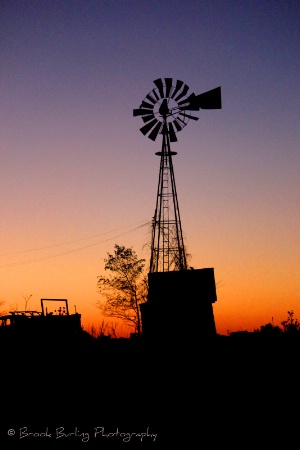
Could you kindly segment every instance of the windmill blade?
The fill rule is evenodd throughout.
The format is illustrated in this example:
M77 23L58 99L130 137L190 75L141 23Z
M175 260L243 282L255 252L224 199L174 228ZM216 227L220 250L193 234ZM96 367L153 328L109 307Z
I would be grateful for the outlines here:
M195 120L199 120L199 118L194 116L192 116L182 112L181 112L178 114L188 118L197 121Z
M148 100L154 104L155 104L157 100L153 98L149 93L146 97Z
M148 102L142 101L141 105L140 106L144 108L148 108L153 110L153 105L149 104Z
M154 83L157 87L159 91L160 97L163 98L164 98L163 84L162 79L158 79L154 81Z
M177 94L183 85L184 84L183 81L179 80L177 80L175 89L171 97L172 98L174 98Z
M188 98L179 102L178 101L179 109L182 110L199 111L200 107L199 107L197 98L195 94L193 92Z
M152 140L155 141L156 138L160 131L162 124L159 122L158 121L156 125L151 132L148 137Z
M156 125L158 121L155 119L151 121L141 128L140 129L140 130L145 136L154 126L155 125Z
M166 92L165 96L168 97L169 97L172 87L172 78L165 78Z
M168 126L168 130L171 143L172 142L176 142L177 140L176 134L173 127L172 123L169 123Z
M189 87L185 84L180 94L175 98L174 97L175 101L179 102L178 101L179 99L186 95L189 89Z
M217 87L217 88L196 96L196 101L199 106L199 108L204 109L222 109L221 94L221 87Z
M138 108L140 109L134 109L133 112L133 116L140 116L152 114L153 110Z
M146 123L155 118L154 114L150 114L152 115L144 116L142 118L143 122Z
M185 120L183 120L178 116L176 120L176 122L177 120L179 125L179 121L182 125L182 128L186 126L186 122L183 121Z
M175 126L177 131L181 131L182 129L182 127L177 119L176 118L173 122L173 123Z
M150 93L153 93L154 97L155 95L156 101L160 100L160 98L157 93L156 90L154 90Z

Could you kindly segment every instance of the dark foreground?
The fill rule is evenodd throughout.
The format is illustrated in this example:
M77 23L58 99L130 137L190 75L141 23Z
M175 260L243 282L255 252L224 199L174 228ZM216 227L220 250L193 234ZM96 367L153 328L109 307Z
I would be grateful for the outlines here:
M282 445L285 449L298 442L299 415L298 394L298 373L299 347L298 342L291 340L243 340L218 337L218 339L194 343L171 340L154 344L136 341L83 346L47 345L35 342L2 347L1 376L1 406L0 447L4 449L90 448L105 449L156 449L265 448Z

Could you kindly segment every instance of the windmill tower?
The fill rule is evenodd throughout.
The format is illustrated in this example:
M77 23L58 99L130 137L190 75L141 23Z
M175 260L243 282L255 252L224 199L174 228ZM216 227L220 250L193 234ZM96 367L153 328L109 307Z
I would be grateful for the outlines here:
M192 93L188 95L189 87L181 80L176 81L171 78L159 78L154 81L155 87L146 95L139 108L133 110L133 116L141 116L144 124L139 130L154 142L160 134L162 138L161 151L155 153L160 157L160 164L156 204L152 225L152 231L150 265L148 277L149 283L149 301L141 307L143 325L143 329L154 329L162 331L165 326L161 321L169 320L171 312L175 310L183 296L194 296L196 288L200 285L205 297L209 299L210 306L216 299L213 269L188 270L187 259L182 230L172 157L178 153L171 150L171 143L177 142L177 133L183 129L190 120L198 121L198 117L190 113L202 109L221 109L221 88L219 87L199 95ZM204 328L215 329L212 311L204 313ZM210 316L210 320L206 319Z

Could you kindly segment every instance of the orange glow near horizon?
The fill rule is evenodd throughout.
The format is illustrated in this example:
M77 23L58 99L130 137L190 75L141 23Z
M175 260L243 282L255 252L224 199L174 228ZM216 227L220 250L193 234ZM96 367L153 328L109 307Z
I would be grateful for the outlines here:
M148 260L148 252L144 246L148 238L148 231L140 227L133 232L118 238L114 235L110 241L85 248L77 252L43 260L42 255L49 254L49 249L38 251L41 260L20 265L10 265L13 261L32 260L24 255L11 255L6 257L8 266L1 269L2 275L1 292L2 310L24 309L25 300L29 298L27 309L40 310L40 298L64 298L68 300L69 313L80 312L83 327L87 331L92 328L98 330L103 323L114 327L117 335L127 337L134 331L116 319L103 317L97 305L100 295L97 290L97 277L104 272L104 261L108 252L113 253L114 242L133 248L139 257ZM281 265L279 257L273 260L267 253L257 260L254 251L248 252L246 259L242 257L238 248L232 248L231 258L224 259L225 250L216 241L215 246L205 243L212 255L204 267L214 267L215 280L217 291L217 300L213 305L216 328L218 334L226 335L231 332L245 330L252 331L269 322L279 326L287 317L287 311L294 310L295 317L299 317L300 294L296 287L298 283L296 257L296 249L290 248L290 260ZM197 326L197 318L189 315L190 307L187 302L186 313L178 312L178 322L175 327L179 333ZM196 256L190 265L198 269ZM204 255L209 251L204 247ZM197 302L197 293L193 301ZM211 264L214 257L216 264ZM189 249L193 246L190 240ZM223 252L219 253L220 248Z

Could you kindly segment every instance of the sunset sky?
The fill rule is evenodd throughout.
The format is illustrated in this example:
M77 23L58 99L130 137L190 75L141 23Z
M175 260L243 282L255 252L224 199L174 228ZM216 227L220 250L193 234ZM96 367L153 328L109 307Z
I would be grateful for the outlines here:
M149 262L149 225L154 214L159 168L160 140L151 141L138 130L143 124L140 117L133 117L133 111L153 88L155 79L167 77L182 80L197 94L222 86L222 110L199 110L198 118L180 132L171 149L178 152L173 161L182 225L186 244L194 269L214 267L218 301L213 305L217 332L221 334L239 330L253 330L270 321L279 326L291 308L300 319L300 125L300 4L292 0L279 1L103 0L1 0L0 5L0 112L1 134L0 143L1 197L0 299L5 310L24 309L25 298L30 298L28 307L40 310L40 298L68 298L70 312L81 312L84 328L101 323L102 317L95 304L101 298L97 290L97 277L104 272L104 258L113 251L115 243L131 247ZM185 317L178 311L179 328L189 327L194 318L189 315L191 308L187 300Z

